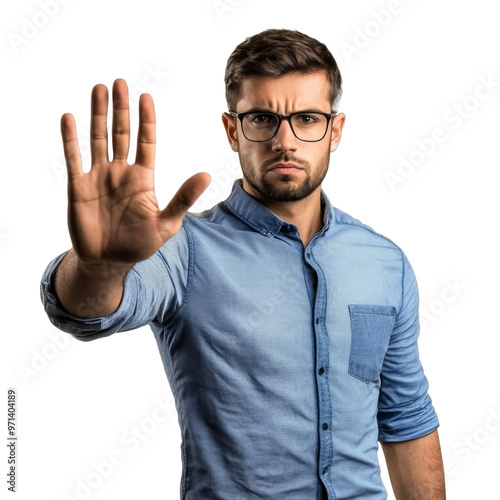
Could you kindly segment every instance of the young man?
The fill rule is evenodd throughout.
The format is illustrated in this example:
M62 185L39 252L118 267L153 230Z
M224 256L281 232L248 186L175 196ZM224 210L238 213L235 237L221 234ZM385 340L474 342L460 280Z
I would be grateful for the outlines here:
M394 243L331 205L321 188L331 154L340 142L345 117L334 110L341 91L341 78L335 61L325 45L297 31L268 30L243 41L232 54L226 67L226 94L229 110L222 118L231 148L239 154L243 174L228 199L203 214L187 214L189 208L209 184L209 174L199 173L187 180L164 210L159 210L154 193L155 114L151 97L142 95L136 164L128 166L129 122L127 86L122 79L113 85L113 160L109 162L106 129L107 89L99 84L92 92L92 170L83 174L73 116L62 117L62 133L69 177L69 228L74 248L51 262L42 280L43 301L53 324L85 341L148 324L152 327L177 406L183 441L182 499L386 499L377 461L377 440L382 443L397 499L445 499L437 418L427 392L428 385L418 358L418 294L414 274L403 252Z

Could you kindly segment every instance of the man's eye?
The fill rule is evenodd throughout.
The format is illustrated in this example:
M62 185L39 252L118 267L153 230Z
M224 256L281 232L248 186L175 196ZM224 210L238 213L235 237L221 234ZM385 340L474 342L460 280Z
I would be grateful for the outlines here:
M315 115L309 114L301 114L299 115L295 115L295 119L298 123L303 125L317 123L318 119Z
M275 119L274 115L266 114L255 114L257 115L252 115L250 118L251 122L255 124L268 124L272 123L276 120Z

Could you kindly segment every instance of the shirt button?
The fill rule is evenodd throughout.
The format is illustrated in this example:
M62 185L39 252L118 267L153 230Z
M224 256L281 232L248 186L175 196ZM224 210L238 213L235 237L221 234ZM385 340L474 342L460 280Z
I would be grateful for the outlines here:
M320 367L318 371L319 375L323 375L325 371L323 367Z
M324 423L322 427L324 431L328 430L328 424L326 423Z
M329 467L328 466L324 468L322 472L324 474L326 474L327 470L328 472Z
M309 259L311 256L312 255L308 252L306 255L307 258Z
M316 318L316 324L319 324L320 322L320 318L318 318L320 317Z

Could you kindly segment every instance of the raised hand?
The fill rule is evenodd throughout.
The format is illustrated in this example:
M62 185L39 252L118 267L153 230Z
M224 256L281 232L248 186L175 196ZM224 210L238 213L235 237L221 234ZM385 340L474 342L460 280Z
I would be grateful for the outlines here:
M91 104L91 170L87 173L82 172L82 163L78 145L75 121L71 114L64 114L61 120L61 130L68 172L68 224L73 247L80 262L87 264L130 265L148 258L179 230L186 212L208 186L211 177L205 173L199 173L186 180L164 210L159 209L154 190L154 165L156 138L155 112L152 98L146 94L141 95L139 106L139 125L136 160L132 166L127 163L130 140L130 124L127 86L125 80L115 80L113 87L113 123L112 128L113 160L108 159L107 115L108 103L108 91L104 85L96 85L92 91Z

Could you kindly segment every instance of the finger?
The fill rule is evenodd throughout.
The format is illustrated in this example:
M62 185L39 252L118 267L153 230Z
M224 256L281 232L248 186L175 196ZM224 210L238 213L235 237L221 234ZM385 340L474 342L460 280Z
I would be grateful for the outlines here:
M117 79L114 83L113 88L113 121L112 128L113 160L127 160L130 141L130 126L128 89L125 80L121 79Z
M150 95L146 94L142 94L139 101L139 125L136 160L136 163L153 169L154 165L156 143L156 125L154 105L153 101Z
M78 143L75 119L72 114L66 113L61 117L61 132L64 152L68 174L68 179L71 180L78 176L83 174L81 156Z
M201 172L194 175L184 182L167 206L161 213L162 220L169 221L179 224L189 209L203 193L210 183L211 178L208 173Z
M91 126L90 137L92 164L97 163L108 162L107 120L108 96L108 90L104 85L98 84L92 89L91 104Z

